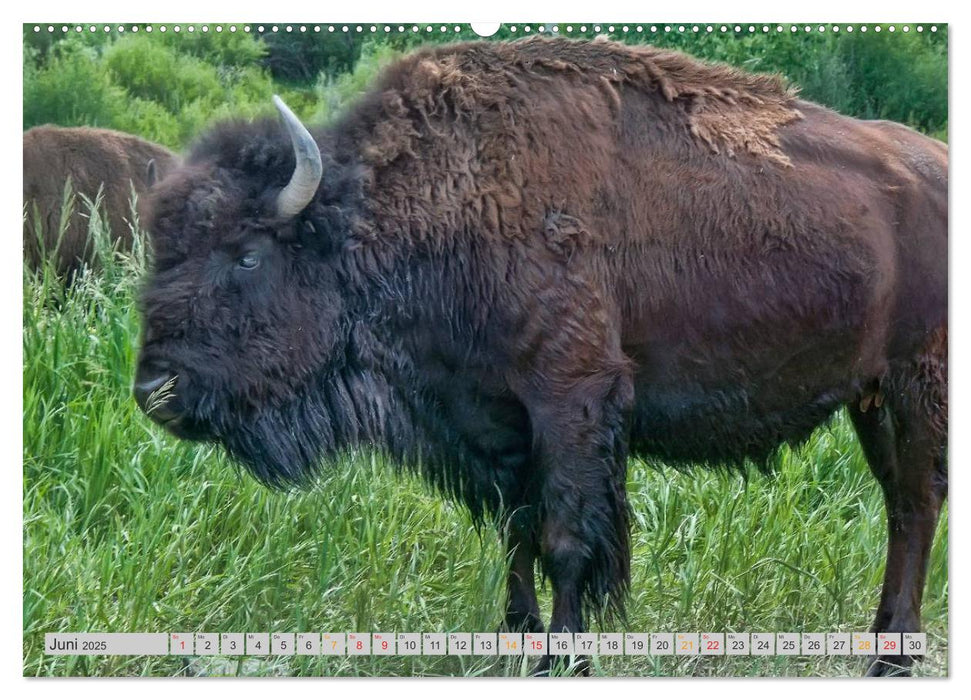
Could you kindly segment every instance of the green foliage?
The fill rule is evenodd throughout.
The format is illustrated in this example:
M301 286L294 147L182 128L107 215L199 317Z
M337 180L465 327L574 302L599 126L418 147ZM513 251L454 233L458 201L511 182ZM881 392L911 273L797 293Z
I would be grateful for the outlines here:
M406 31L400 32L394 31L384 34L378 34L367 38L369 42L386 44L399 51L404 52L414 50L426 45L436 45L461 41L482 40L479 36L474 33L468 25L442 24L420 24L395 25L394 30L399 26L403 26ZM517 38L504 27L487 40L499 40ZM446 31L441 31L442 26L446 26ZM457 25L461 31L454 31ZM414 27L418 27L418 31L413 31Z
M188 46L196 50L192 53L181 53L172 48L172 44L154 41L144 35L120 39L105 52L105 60L116 81L132 96L132 107L119 122L119 129L133 131L165 144L181 144L187 142L209 122L232 117L250 118L268 109L267 96L273 93L272 82L256 64L261 52L251 52L248 57L251 64L211 64L199 57L206 45L200 42ZM207 48L216 57L223 55L218 46ZM243 53L239 51L229 51L229 56Z
M117 84L124 88L132 97L155 101L174 114L188 103L222 92L215 67L191 55L179 53L168 46L143 35L123 37L105 51L104 59Z
M361 53L363 43L348 33L284 32L262 34L262 40L267 49L263 62L275 79L291 84L310 84L321 76L332 78L340 74L350 72Z
M90 25L85 25L81 32L75 31L76 25L72 25L68 32L63 32L59 29L64 25L56 25L56 29L53 33L45 30L37 32L32 31L34 24L24 24L23 29L23 34L25 53L29 51L38 65L48 60L62 43L66 42L91 48L98 52L116 36L114 32L104 32L99 25L95 32L89 32Z
M36 68L25 61L23 123L24 129L47 123L69 126L87 125L111 128L125 109L126 95L123 89L113 83L105 67L99 60L96 50L74 41L64 41L54 49L51 58L43 68Z
M846 37L838 45L838 54L847 70L847 93L848 111L869 118L882 118L907 123L926 131L935 131L946 127L948 113L947 76L947 44L939 40L931 42L917 34L895 36L885 32L880 34L857 34Z
M47 45L26 44L24 71L25 98L24 129L47 122L66 126L91 125L124 130L173 148L182 148L211 121L232 117L246 118L270 111L269 97L276 89L261 63L266 48L251 36L241 32L233 34L196 31L192 34L132 34L94 44L87 35L71 36L47 48L48 58L41 56Z
M218 66L257 67L267 54L267 46L261 39L241 30L234 32L226 30L219 32L213 31L203 32L200 25L194 25L195 32L183 31L177 34L172 32L156 35L153 40L166 46L170 49L196 58L202 61Z
M137 134L151 141L173 147L184 142L183 131L189 129L183 127L186 122L184 115L177 116L155 101L136 97L129 100L127 108L114 119L111 126L121 131Z

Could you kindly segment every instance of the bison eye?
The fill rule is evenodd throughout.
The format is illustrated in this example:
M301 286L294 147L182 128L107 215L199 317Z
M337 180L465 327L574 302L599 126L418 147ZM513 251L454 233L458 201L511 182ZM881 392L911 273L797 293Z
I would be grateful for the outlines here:
M261 262L258 253L251 250L238 259L238 266L243 269L250 270L257 268Z

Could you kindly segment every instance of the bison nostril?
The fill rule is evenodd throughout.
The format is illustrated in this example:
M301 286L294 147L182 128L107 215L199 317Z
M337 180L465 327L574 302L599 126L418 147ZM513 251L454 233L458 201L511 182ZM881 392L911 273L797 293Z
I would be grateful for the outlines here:
M162 421L175 416L171 410L166 410L166 405L174 393L174 389L178 376L165 373L145 379L136 380L133 390L136 401L145 413Z
M164 385L170 378L168 375L162 375L148 380L136 383L134 387L134 392L139 400L145 399Z

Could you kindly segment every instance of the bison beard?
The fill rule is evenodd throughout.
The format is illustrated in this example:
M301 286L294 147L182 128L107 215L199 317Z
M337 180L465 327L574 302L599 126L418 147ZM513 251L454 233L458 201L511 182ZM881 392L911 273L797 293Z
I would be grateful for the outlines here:
M841 406L847 406L874 474L885 492L889 526L888 560L875 631L916 631L929 550L947 486L947 148L895 124L855 121L794 98L775 78L704 65L678 54L605 42L529 41L465 44L422 51L391 66L376 86L336 124L312 137L281 102L285 129L273 121L221 125L200 140L181 168L156 186L147 209L156 261L143 298L144 338L134 392L144 410L179 436L220 442L261 481L270 485L305 484L321 463L342 450L381 449L467 505L478 521L492 514L508 527L510 555L506 625L543 630L533 581L537 559L553 588L552 631L582 631L591 616L620 611L629 580L630 544L625 482L628 453L681 462L736 465L765 459L779 444L798 442ZM874 675L905 671L912 659L892 656L870 666Z

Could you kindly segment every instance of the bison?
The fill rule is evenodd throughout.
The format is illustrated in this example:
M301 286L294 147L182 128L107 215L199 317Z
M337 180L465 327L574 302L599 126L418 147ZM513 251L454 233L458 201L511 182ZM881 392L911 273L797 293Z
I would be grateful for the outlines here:
M52 257L53 266L61 275L73 275L83 263L93 263L94 247L88 236L88 220L80 206L74 206L62 235L60 228L66 182L70 178L72 191L94 201L101 188L106 217L112 238L126 250L132 243L132 233L129 221L132 192L143 195L151 185L154 178L170 171L177 162L176 156L164 147L121 132L86 127L70 128L40 125L23 133L23 190L26 215L24 222L24 253L27 264L37 270L48 256Z
M629 583L630 542L625 477L630 455L712 465L763 464L782 443L798 443L845 406L886 501L890 546L874 631L917 631L929 551L947 488L947 148L897 123L855 120L800 99L777 78L702 63L683 54L604 41L534 39L508 43L471 42L422 50L398 61L335 124L309 132L278 97L274 100L283 119L218 125L198 141L181 167L155 186L147 219L156 257L141 299L144 329L133 394L150 417L180 438L220 443L261 482L278 486L304 483L337 451L373 447L420 471L479 518L492 516L509 528L508 628L543 630L533 582L536 561L554 590L550 631L583 631L591 618L620 609ZM869 674L906 673L913 659L897 656L871 660Z

